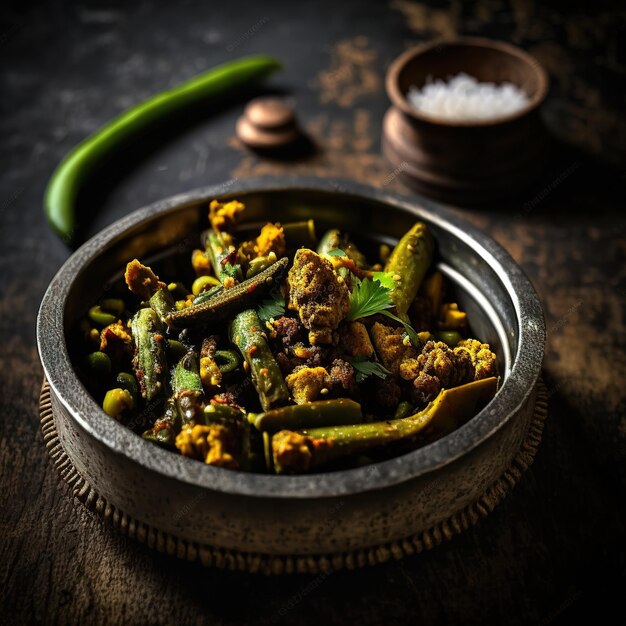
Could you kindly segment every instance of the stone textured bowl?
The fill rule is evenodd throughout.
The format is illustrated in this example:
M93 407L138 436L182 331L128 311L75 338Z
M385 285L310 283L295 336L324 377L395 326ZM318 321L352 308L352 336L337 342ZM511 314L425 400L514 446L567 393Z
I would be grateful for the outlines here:
M41 305L36 329L40 356L50 388L51 414L60 445L79 475L112 508L138 523L193 546L208 546L239 556L311 559L389 545L433 527L475 502L504 474L522 447L532 420L544 347L544 321L536 293L519 267L496 243L444 209L425 201L411 199L353 183L323 179L283 178L235 181L162 200L136 212L108 227L75 252L52 280ZM246 221L257 222L315 217L320 229L327 225L343 227L370 241L392 243L418 219L430 224L439 245L439 268L455 287L455 296L470 317L474 334L491 343L498 355L502 385L494 399L477 415L453 433L425 447L387 461L355 469L302 476L275 476L243 473L208 466L154 446L106 415L92 398L74 372L68 349L68 331L107 285L119 280L128 258L149 259L165 254L185 254L197 244L199 230L206 219L207 202L214 197L240 199L247 204Z

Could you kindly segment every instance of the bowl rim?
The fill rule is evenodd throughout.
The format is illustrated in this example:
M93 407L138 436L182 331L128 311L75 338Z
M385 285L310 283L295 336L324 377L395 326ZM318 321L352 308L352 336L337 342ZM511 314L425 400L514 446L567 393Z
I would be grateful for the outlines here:
M67 412L87 433L114 453L123 455L143 468L190 485L229 495L294 499L337 497L378 490L417 478L449 464L482 444L514 417L532 394L539 376L544 353L545 327L542 310L537 294L523 271L501 246L447 208L416 195L409 197L359 183L340 179L293 176L237 179L175 195L147 205L114 222L85 243L69 257L53 278L42 300L37 320L37 344L45 376L53 393ZM159 216L217 197L231 197L239 193L299 191L342 195L348 198L363 198L404 210L418 218L426 219L459 238L489 264L511 297L519 329L518 349L509 375L492 401L466 424L444 437L426 446L389 460L358 468L314 474L289 476L246 473L207 465L155 446L105 414L75 374L68 352L64 327L65 303L75 276L114 241L124 238L128 229Z
M549 79L546 70L535 57L521 48L507 42L479 37L460 37L456 38L440 38L412 47L400 55L392 62L387 71L385 81L386 92L392 103L406 115L416 121L432 125L436 127L455 128L489 128L513 122L526 116L540 106L546 98L549 86ZM538 89L526 106L518 111L508 115L486 120L447 120L420 112L411 105L399 85L399 76L404 67L416 57L439 47L452 47L454 46L472 46L478 48L486 48L516 57L522 61L535 72L538 82Z

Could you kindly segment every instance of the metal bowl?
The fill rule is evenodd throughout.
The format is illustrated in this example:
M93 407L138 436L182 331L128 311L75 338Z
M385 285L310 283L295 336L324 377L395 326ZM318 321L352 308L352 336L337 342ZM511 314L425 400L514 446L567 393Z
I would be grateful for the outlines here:
M192 544L257 555L333 555L393 542L432 527L477 500L509 467L529 429L544 350L544 323L538 296L518 265L496 243L445 209L424 200L411 199L350 182L300 178L239 180L179 195L145 207L111 225L76 251L52 280L40 308L37 329L39 352L50 390L54 423L63 449L82 478L115 509L153 528ZM455 286L457 300L470 316L473 334L490 343L498 355L502 385L494 399L464 426L433 444L389 460L355 469L301 476L256 475L212 467L154 446L106 415L75 375L68 348L68 332L107 286L119 280L129 258L149 259L166 254L185 254L196 245L199 231L206 218L207 202L213 198L237 198L247 204L246 220L253 222L314 218L320 227L339 225L370 241L394 243L418 218L429 224L438 242L439 268Z

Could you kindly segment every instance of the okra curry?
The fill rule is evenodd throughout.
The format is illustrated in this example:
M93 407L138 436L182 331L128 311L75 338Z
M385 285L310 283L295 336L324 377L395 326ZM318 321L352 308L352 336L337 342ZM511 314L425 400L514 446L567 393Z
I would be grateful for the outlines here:
M369 259L348 232L330 229L317 241L314 220L289 223L267 223L251 237L242 236L243 203L213 201L209 204L209 228L198 236L202 247L193 251L185 276L158 274L138 259L129 260L125 273L125 294L110 294L92 307L78 326L80 348L75 360L82 380L107 414L157 445L208 464L236 470L294 474L347 468L383 460L422 446L460 427L491 399L497 388L496 357L488 345L469 336L468 316L449 297L445 279L433 266L436 243L427 225L417 222L392 249L384 245Z

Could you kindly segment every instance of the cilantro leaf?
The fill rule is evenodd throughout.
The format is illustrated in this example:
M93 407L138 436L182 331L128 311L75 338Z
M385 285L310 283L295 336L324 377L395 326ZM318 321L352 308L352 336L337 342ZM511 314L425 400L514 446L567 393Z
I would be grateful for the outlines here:
M414 346L419 347L423 345L416 331L406 322L397 316L388 311L384 310L379 312L380 313L402 324L411 342Z
M362 383L369 375L374 375L384 380L391 372L385 368L382 364L362 358L354 358L349 360L356 372L356 379L357 383Z
M257 313L259 317L263 322L267 322L278 317L281 317L285 312L285 305L284 298L278 289L276 293L272 294L261 301L257 308Z
M414 329L405 321L387 310L394 306L390 296L391 289L376 278L360 280L353 275L353 287L350 293L350 308L346 320L351 321L377 314L381 314L402 324L412 344L419 347L422 343ZM380 272L384 282L393 281L388 273Z
M352 277L353 287L350 293L350 308L346 319L350 322L363 317L367 317L393 307L393 303L389 294L390 290L377 281L369 279L365 279L361 282L357 277Z
M373 280L377 281L384 287L392 291L396 286L396 282L393 277L395 273L389 272L385 272L380 271L376 272L372 272L372 276Z

